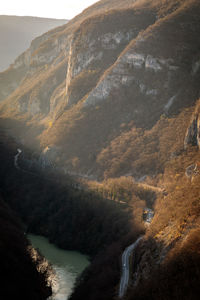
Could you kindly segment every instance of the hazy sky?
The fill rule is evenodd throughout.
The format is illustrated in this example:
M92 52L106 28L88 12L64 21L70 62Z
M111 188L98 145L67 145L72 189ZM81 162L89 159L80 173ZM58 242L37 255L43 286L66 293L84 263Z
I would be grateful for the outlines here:
M24 0L2 0L0 6L0 15L9 15L30 16L34 16L52 18L70 19L92 4L99 1L95 0L28 0L30 1Z

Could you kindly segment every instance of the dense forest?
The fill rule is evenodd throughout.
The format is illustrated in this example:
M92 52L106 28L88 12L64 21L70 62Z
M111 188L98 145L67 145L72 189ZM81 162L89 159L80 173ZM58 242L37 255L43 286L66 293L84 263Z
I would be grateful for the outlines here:
M44 235L52 242L65 249L76 249L91 256L91 264L77 280L75 289L70 299L112 299L118 295L118 287L121 271L121 254L124 248L145 233L143 218L143 213L146 207L154 208L155 214L151 226L146 228L145 238L136 251L133 262L132 270L133 282L137 281L137 288L129 286L128 299L159 299L164 294L166 299L198 299L199 291L197 282L199 277L200 262L198 253L199 245L199 176L197 172L191 181L185 175L185 170L189 163L198 160L199 154L196 147L192 147L170 160L165 168L165 172L154 178L147 178L146 184L134 181L132 177L124 177L106 180L100 183L92 181L80 180L67 176L56 175L51 172L45 173L41 170L25 170L26 164L19 160L19 170L15 167L14 162L17 146L16 142L10 138L2 136L0 153L1 163L1 187L2 195L6 202L2 200L2 205L9 205L18 215L24 223L24 231ZM155 186L166 187L161 190ZM150 278L147 274L153 274ZM161 260L158 265L157 260ZM135 277L137 273L141 275Z
M130 189L130 181L124 191L119 190L114 193L119 197L111 200L110 196L114 190L112 182L105 184L104 192L98 191L97 187L89 188L82 181L82 185L68 176L64 177L55 176L51 174L45 175L43 171L32 173L23 169L17 169L14 164L14 155L16 155L17 144L11 139L4 136L1 143L0 156L2 168L0 172L1 180L0 186L8 204L20 217L26 229L26 233L33 233L45 236L52 242L64 249L73 250L78 250L91 256L91 264L81 277L80 282L89 282L84 285L84 291L88 291L87 286L91 284L91 276L94 272L99 274L98 277L92 277L94 281L93 290L90 287L92 299L97 291L102 289L102 284L104 287L105 297L109 298L116 294L116 290L120 277L120 254L126 246L144 232L144 228L142 224L142 210L140 210L140 223L134 216L132 208L128 203L144 205L143 201L137 196L132 199L133 191L129 196L126 202L121 203L119 199L126 190ZM107 270L109 274L109 279L105 280L104 272ZM104 297L100 292L99 297ZM139 196L139 188L137 192Z

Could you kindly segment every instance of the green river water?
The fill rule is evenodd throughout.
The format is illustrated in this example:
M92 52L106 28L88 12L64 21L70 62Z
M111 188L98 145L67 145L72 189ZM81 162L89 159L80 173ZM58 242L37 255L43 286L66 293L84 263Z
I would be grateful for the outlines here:
M89 262L87 257L83 255L78 252L72 251L68 251L60 249L54 245L49 243L47 239L41 236L29 235L28 237L32 244L34 248L38 248L43 256L51 263L56 274L56 278L55 283L53 286L53 296L48 299L51 300L67 300L72 291L75 281L76 277L88 266Z

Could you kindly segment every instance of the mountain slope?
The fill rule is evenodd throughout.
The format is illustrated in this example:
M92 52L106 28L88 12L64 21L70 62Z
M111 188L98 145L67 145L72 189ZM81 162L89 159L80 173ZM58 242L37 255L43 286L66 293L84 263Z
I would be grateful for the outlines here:
M65 25L57 28L34 40L28 50L19 57L11 67L0 75L0 125L8 134L13 136L23 150L23 155L20 162L24 169L47 175L47 182L34 174L29 177L19 170L11 190L8 183L12 172L2 173L2 188L6 189L10 204L17 210L33 231L47 235L60 246L68 249L72 243L74 248L96 255L90 266L78 281L71 299L115 299L118 294L121 254L123 249L134 241L139 234L144 232L145 213L150 208L154 210L154 216L135 252L127 299L198 299L200 263L199 244L200 209L199 194L200 154L200 106L199 102L200 46L200 4L198 0L142 0L134 1L104 0L96 3ZM69 175L84 179L73 183L75 187L69 188ZM105 252L101 252L102 243Z
M31 40L51 29L55 27L60 26L66 23L66 20L60 20L43 18L31 17L24 17L12 16L0 15L0 41L1 39L0 51L1 55L0 60L0 71L5 70L15 59L15 58L29 47Z
M112 6L106 1L101 1L88 9L64 26L54 30L33 41L30 49L17 59L14 65L1 75L1 96L2 102L0 106L3 124L11 129L12 133L27 144L49 149L48 153L56 164L64 167L65 171L74 172L89 173L96 177L110 172L102 161L105 151L109 151L109 144L116 139L123 139L124 134L135 131L134 135L141 139L141 133L152 128L162 115L168 118L180 112L182 108L192 106L198 98L199 90L198 80L199 74L199 24L198 20L199 6L197 1L184 1L124 1L122 5L114 1ZM25 135L22 131L25 123L27 130ZM128 168L125 173L133 172L132 168ZM153 143L151 137L147 143ZM14 126L10 125L11 119Z

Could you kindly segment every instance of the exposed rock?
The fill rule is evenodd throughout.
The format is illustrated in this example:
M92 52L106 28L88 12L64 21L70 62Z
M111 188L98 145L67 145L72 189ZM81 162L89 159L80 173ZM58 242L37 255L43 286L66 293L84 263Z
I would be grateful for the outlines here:
M139 84L139 85L141 93L144 93L146 89L145 85L143 83Z
M195 74L199 71L200 67L200 60L198 61L197 61L193 64L192 69L192 75L197 75Z
M17 59L12 67L1 75L0 86L0 97L2 101L0 105L0 113L10 120L25 124L34 135L21 134L22 130L17 127L9 130L15 135L20 131L20 138L34 144L36 137L42 145L59 145L63 151L62 155L63 163L67 168L72 166L73 157L79 157L82 174L87 169L86 164L99 170L97 157L117 138L130 129L146 131L152 129L165 112L170 119L184 109L193 105L199 96L199 57L198 53L200 42L198 33L200 29L199 21L199 5L191 3L185 6L186 0L178 1L173 11L161 8L167 12L158 14L161 9L157 2L153 6L146 0L141 2L112 0L115 6L110 5L111 1L101 1L101 4L85 11L60 29L53 30L34 40L29 49ZM185 145L192 142L199 145L198 120L194 120L185 140ZM125 173L130 171L126 165ZM149 138L147 143L152 143ZM136 139L141 137L140 133Z
M192 121L188 129L187 130L187 131L184 142L184 149L186 149L188 145L191 145L196 146L197 144L197 137L198 131L197 126L198 120L198 116L196 116Z
M165 83L160 90L160 82L157 83L158 88L153 87L151 83L149 83L149 79L146 83L146 75L142 76L139 79L137 76L137 69L142 69L143 73L148 70L152 70L157 73L158 71L162 71L164 67L166 74L169 72L173 72L178 69L170 70L171 65L168 63L173 63L173 59L163 59L155 58L150 55L145 56L144 54L138 53L134 53L130 50L122 55L118 60L106 77L102 81L100 80L95 89L91 92L86 100L85 99L84 106L86 107L89 105L96 105L100 101L108 98L113 90L119 90L121 86L126 85L130 86L132 82L137 86L141 93L146 95L154 97L161 93L162 88L166 89ZM169 110L175 100L175 96L169 99L165 105L165 110ZM169 88L169 83L166 87ZM162 63L163 67L160 67Z
M154 96L158 95L158 90L156 89L150 89L146 91L146 95L148 96L149 95L153 95Z
M199 149L200 147L200 111L199 102L198 100L196 107L195 112L194 112L191 120L186 133L184 143L184 149L188 149L186 148L190 145L194 146L198 146Z
M143 54L137 53L131 53L130 52L126 53L121 59L121 62L125 64L127 63L129 67L142 68L143 65L144 67L145 61L145 56Z
M145 64L145 68L150 69L151 69L157 72L158 71L162 70L162 68L158 61L159 60L155 58L150 55L149 54L146 58Z
M186 168L185 173L186 177L191 178L195 175L196 175L197 169L197 164L192 164Z
M170 108L173 104L176 98L176 95L174 95L174 97L173 95L165 105L164 108L164 112L167 113L168 112Z
M41 112L40 105L40 98L39 100L36 96L35 98L33 98L31 103L30 104L29 110L31 114L32 115L33 115L37 114Z
M133 37L135 32L131 30L129 31L121 32L117 31L116 33L109 32L95 37L90 34L80 37L80 41L77 37L71 37L70 48L68 58L68 66L66 80L66 88L67 102L69 105L77 103L76 101L69 93L70 86L72 82L82 71L87 70L93 69L95 65L99 65L99 68L101 68L105 65L100 63L107 59L105 56L109 57L112 52L112 57L110 61L112 61L117 54L112 51L120 51L120 47L127 44ZM126 84L128 83L129 79L124 78L122 81ZM76 46L78 42L78 47ZM83 49L80 51L79 49Z
M121 43L125 43L131 40L132 37L134 33L130 30L129 32L117 32L113 34L114 33L109 32L99 37L98 38L98 39L101 43L101 47L104 49L111 49L113 50L117 48ZM96 43L94 40L93 45L97 44Z

